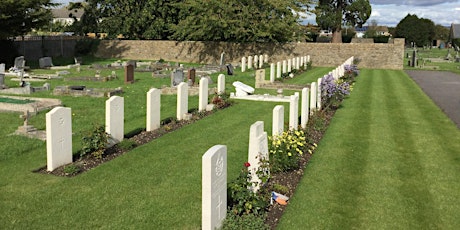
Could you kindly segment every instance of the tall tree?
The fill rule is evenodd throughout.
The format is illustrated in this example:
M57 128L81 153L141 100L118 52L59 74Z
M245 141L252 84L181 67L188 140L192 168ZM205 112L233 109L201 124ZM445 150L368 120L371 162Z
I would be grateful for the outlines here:
M221 41L250 42L284 42L296 40L300 37L304 36L303 28L300 24L301 14L307 12L312 1L308 0L186 0L181 6L181 14L184 18L177 25L173 27L174 33L173 38L180 40Z
M324 29L328 29L332 30L333 34L332 43L341 43L342 39L341 35L342 25L349 25L354 27L357 26L361 27L367 21L371 14L371 6L368 0L319 0L315 10L316 17L316 21L320 27Z
M0 4L0 39L4 39L8 37L14 36L23 35L31 31L49 23L52 18L50 7L58 5L50 2L52 0L3 0Z
M415 14L413 15L409 14L400 21L396 27L395 37L400 38L405 38L406 44L414 43L418 46L430 45L435 37L435 25L432 20L422 18L418 18Z

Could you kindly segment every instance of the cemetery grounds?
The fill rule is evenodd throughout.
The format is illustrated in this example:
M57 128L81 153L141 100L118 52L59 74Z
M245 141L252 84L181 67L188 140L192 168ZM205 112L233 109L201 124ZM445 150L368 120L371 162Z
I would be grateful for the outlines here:
M381 70L362 70L352 93L337 112L305 171L304 176L279 225L279 229L318 228L433 228L454 229L460 226L456 213L460 212L460 198L459 165L460 133L454 125L403 71ZM228 146L228 181L235 179L247 158L249 126L256 121L264 121L265 130L271 130L272 108L280 103L244 101L237 101L234 105L136 148L124 155L77 176L68 178L31 172L46 165L46 146L43 141L11 135L22 123L18 113L1 113L0 146L0 199L1 205L0 225L7 229L27 228L44 229L52 226L71 229L76 228L199 229L201 222L201 157L212 145L221 144ZM151 88L169 84L169 78L152 78L150 74L135 72L135 84L124 85L121 71L117 79L103 83L89 82L74 82L70 84L109 88L123 86L125 102L125 136L135 135L145 128L145 94ZM96 124L104 124L105 98L59 96L64 106L72 108L73 150L76 155L81 148L81 135ZM162 95L161 119L175 116L176 96ZM226 92L233 91L232 82L238 80L254 87L253 72L242 74L236 71L235 76L226 76ZM310 83L333 68L314 68L311 72L293 79L297 83ZM45 112L31 118L30 123L39 129L45 129ZM197 108L198 96L189 97L189 108ZM49 92L37 92L34 97L55 97ZM51 88L68 83L61 80L52 80ZM95 76L94 70L82 70L81 75ZM257 89L256 93L268 93L275 94L274 90ZM109 76L111 71L101 71L102 76ZM96 60L102 63L110 63L116 60ZM217 83L217 73L210 77ZM6 81L10 87L17 83ZM285 90L285 96L294 93Z

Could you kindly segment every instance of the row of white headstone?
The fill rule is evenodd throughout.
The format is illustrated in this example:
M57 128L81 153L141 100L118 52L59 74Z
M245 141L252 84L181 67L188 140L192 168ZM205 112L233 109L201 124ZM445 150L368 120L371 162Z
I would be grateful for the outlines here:
M305 56L295 57L294 58L281 61L276 63L276 69L275 67L275 63L271 63L270 66L270 81L272 84L275 80L275 75L277 79L278 78L281 78L282 74L289 73L293 70L298 70L303 66L305 69L310 61L310 55Z
M220 228L226 215L227 199L227 146L223 145L216 145L209 149L202 157L202 228L203 230ZM261 180L257 175L262 160L268 162L269 158L268 141L267 132L264 131L264 125L263 121L258 121L250 126L249 138L248 161L250 165L251 179L253 185L250 189L254 192L258 191L261 184ZM301 118L301 127L305 129L311 111L317 110L321 110L321 77L318 81L311 84L311 88L303 88L302 93ZM276 105L273 110L272 131L273 136L281 135L284 131L284 105ZM299 92L291 96L289 116L289 129L297 130L298 126L298 114ZM353 56L333 71L334 76L338 78L344 76L344 66L353 64Z
M257 69L258 68L262 68L262 67L264 63L268 63L268 55L266 54L264 55L257 55L245 57L242 58L241 65L241 72L245 72L248 68L248 70L253 68Z
M52 171L60 166L72 163L72 123L71 108L61 107L56 107L46 114L47 171ZM109 146L113 145L122 141L124 137L124 98L119 96L113 96L106 101L106 108L105 121L106 119L105 131L110 135ZM154 131L160 127L161 89L152 88L147 93L147 108L146 131ZM188 114L188 84L184 82L178 85L177 90L177 111L176 115L178 120L182 120L187 118ZM199 111L204 111L208 105L208 78L201 78L199 86ZM218 94L225 93L225 75L221 74L218 77Z

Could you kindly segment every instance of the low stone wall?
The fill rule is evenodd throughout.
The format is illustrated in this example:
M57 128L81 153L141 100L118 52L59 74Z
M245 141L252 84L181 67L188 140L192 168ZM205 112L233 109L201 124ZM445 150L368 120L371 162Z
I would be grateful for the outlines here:
M212 42L204 42L186 41L182 42L172 41L142 40L102 40L97 51L96 56L101 57L140 60L157 60L162 59L175 62L186 62L208 64L219 64L221 53L225 52L225 62L236 65L240 63L242 57L253 55L267 54L269 57L269 62L275 62L298 56L310 55L312 61L314 66L338 66L345 60L352 56L360 60L360 68L389 69L403 69L404 45L404 39L393 39L391 43L343 43L339 44L335 43L291 43L283 44Z

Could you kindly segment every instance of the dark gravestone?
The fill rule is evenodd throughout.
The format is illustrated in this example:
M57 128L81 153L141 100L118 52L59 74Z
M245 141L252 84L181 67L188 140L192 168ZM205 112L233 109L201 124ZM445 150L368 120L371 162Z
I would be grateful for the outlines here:
M234 71L234 69L232 65L230 64L229 64L225 67L227 67L227 74L229 75L233 75Z
M188 74L187 78L190 80L191 80L193 86L195 84L196 74L196 70L193 68L188 70Z
M171 73L171 87L174 87L178 85L182 82L184 82L184 73L181 69L177 69Z
M134 83L134 66L130 64L125 66L125 84L129 84Z
M416 67L417 65L417 52L415 49L413 52L411 64L411 67Z

